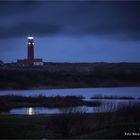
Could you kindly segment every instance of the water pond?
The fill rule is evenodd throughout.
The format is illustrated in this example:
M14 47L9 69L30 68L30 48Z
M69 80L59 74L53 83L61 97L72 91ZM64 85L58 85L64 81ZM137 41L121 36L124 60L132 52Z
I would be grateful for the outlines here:
M84 88L66 89L50 89L32 90L0 90L0 95L13 95L32 96L44 95L45 96L52 96L61 95L59 96L73 95L80 96L78 95L85 97L85 100L89 100L92 96L97 95L117 96L131 96L135 98L136 100L133 100L133 102L137 100L138 101L137 98L140 98L140 87L116 87L114 88ZM14 108L10 110L7 114L26 114L30 115L37 114L53 114L64 113L67 108L63 109L57 108L53 108L35 107L36 108L30 107L25 107L21 108ZM120 103L126 103L131 101L129 100L106 100L102 99L103 103L103 105L99 107L89 107L85 106L75 107L75 109L83 111L88 113L93 112L106 112L110 110L108 109L106 104L111 103L119 104Z

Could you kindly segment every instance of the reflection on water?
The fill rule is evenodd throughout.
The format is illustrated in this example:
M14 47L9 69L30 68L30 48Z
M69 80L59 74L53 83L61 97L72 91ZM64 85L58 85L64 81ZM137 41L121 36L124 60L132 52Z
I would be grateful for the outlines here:
M28 108L27 109L27 115L34 115L35 113L34 108L30 107Z
M77 112L77 111L84 112L93 112L93 107L81 106L77 107L74 107L70 108L72 107L66 108L55 108L39 107L33 107L35 108L31 107L26 107L18 108L14 108L9 111L9 114L22 114L27 115L42 114L57 114L66 113L71 111L74 112L72 111Z
M123 104L128 104L130 101L126 100L121 101L115 100L116 101L112 100L114 101L102 101L102 105L97 107L80 106L76 107L59 108L55 108L39 107L29 107L15 108L11 109L8 114L22 114L26 115L43 114L59 114L63 113L76 112L91 113L94 112L98 113L96 112L112 112L116 110L118 105ZM136 101L131 101L132 102L130 103L134 102Z

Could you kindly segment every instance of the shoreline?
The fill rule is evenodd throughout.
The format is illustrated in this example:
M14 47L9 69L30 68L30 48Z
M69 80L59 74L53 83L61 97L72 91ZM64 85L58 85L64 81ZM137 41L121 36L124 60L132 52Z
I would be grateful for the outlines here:
M48 97L40 95L35 97L31 97L31 96L28 97L16 95L3 95L1 96L0 97L0 101L1 105L0 108L0 112L4 112L9 111L13 108L30 107L46 107L51 109L52 108L60 108L75 107L80 106L95 107L99 106L103 103L99 101L90 101L82 100L85 98L82 96L56 96Z
M32 88L26 89L28 88L21 89L23 88L20 89L14 88L0 89L0 91L8 91L12 90L16 91L21 90L54 90L69 89L86 89L95 88L93 89L100 88L140 88L140 85L136 85L138 86L96 86L92 87L94 86L88 87L51 87L37 88Z

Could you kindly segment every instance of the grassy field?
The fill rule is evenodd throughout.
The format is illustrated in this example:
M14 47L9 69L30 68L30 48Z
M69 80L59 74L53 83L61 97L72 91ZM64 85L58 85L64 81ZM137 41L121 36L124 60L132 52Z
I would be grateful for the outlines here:
M131 139L129 138L134 139L140 139L140 135L138 137L137 133L139 133L140 134L140 122L136 122L138 123L122 123L108 126L96 131L95 132L84 135L83 135L76 138L85 139L92 139L90 138L95 139Z
M0 67L0 89L27 89L58 88L68 88L99 87L114 87L135 86L140 86L140 63L46 63L44 67L26 67L8 66Z
M47 130L47 126L49 119L51 116L45 115L35 115L31 116L23 115L1 115L0 118L0 138L2 139L6 138L7 139L28 139L34 139L53 138L53 137L56 138L57 137L57 133L56 135L52 133L53 132ZM104 138L108 139L109 138L140 138L140 136L125 136L125 132L140 132L140 122L136 122L138 123L122 123L111 125L104 127L92 132L82 135L79 135L71 138L80 138L84 139L99 138ZM89 117L92 117L91 113L90 115L89 113Z
M42 115L36 116L38 115L32 116L27 116L21 115L23 116L13 115L1 115L0 118L0 138L13 139L19 138L18 139L24 138L22 139L26 138L31 139L29 138L35 139L40 138L44 138L48 137L48 134L45 129L48 118L48 117Z

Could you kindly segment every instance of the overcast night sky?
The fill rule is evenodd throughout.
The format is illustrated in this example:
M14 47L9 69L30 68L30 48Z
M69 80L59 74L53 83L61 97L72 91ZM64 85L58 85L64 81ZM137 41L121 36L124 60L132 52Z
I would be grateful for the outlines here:
M27 36L32 35L35 37L35 57L43 58L44 61L51 62L140 62L140 1L134 2L123 2L119 1L115 2L111 1L106 2L104 1L60 1L38 1L26 2L28 1L2 2L1 0L0 5L0 60L3 60L5 62L14 62L18 59L22 59L27 57Z

